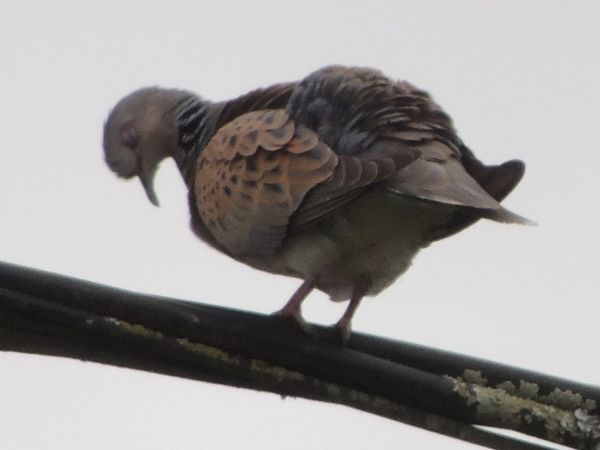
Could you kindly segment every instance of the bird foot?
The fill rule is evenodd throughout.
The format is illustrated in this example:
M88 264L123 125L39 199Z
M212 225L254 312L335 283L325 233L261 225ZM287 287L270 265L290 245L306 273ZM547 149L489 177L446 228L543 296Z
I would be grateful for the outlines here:
M312 336L317 336L316 330L307 322L306 322L298 312L287 310L284 306L284 308L280 310L273 313L272 317L279 319L293 325L301 330L306 334Z
M345 320L342 318L332 327L336 337L339 341L342 346L346 346L346 345L352 334L350 321Z

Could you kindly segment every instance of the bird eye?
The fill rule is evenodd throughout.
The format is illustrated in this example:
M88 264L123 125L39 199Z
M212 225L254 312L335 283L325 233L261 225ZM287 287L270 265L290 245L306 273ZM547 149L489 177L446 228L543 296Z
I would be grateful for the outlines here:
M120 139L122 144L130 148L136 148L139 142L139 137L133 124L131 120L122 126L120 132Z

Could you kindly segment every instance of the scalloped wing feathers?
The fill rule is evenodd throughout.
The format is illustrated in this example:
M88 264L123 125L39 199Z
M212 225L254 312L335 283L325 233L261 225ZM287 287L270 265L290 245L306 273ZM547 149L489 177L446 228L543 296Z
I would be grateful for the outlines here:
M198 159L194 193L199 215L217 241L232 255L257 255L272 254L284 238L290 217L297 209L308 191L331 176L338 162L338 157L331 149L320 141L314 132L291 121L284 110L253 111L241 116L221 128L211 140Z

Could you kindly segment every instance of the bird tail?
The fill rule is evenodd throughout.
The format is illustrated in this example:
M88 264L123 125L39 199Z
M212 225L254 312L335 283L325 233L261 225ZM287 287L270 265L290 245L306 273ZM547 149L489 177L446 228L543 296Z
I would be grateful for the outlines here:
M515 224L531 226L535 226L538 224L536 222L515 213L503 207L498 208L500 209L484 209L480 210L479 215L481 217L498 222Z

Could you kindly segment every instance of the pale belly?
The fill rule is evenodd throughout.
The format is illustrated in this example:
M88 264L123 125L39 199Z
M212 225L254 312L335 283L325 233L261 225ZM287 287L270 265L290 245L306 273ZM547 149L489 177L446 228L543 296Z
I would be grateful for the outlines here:
M266 264L256 261L252 265L262 269L306 279L318 277L317 289L327 293L335 302L350 299L355 281L361 277L368 277L372 283L367 295L376 295L395 281L410 265L413 258L418 251L430 243L423 238L427 231L448 221L456 207L426 202L378 190L362 196L319 222L296 232L287 238L277 255Z

